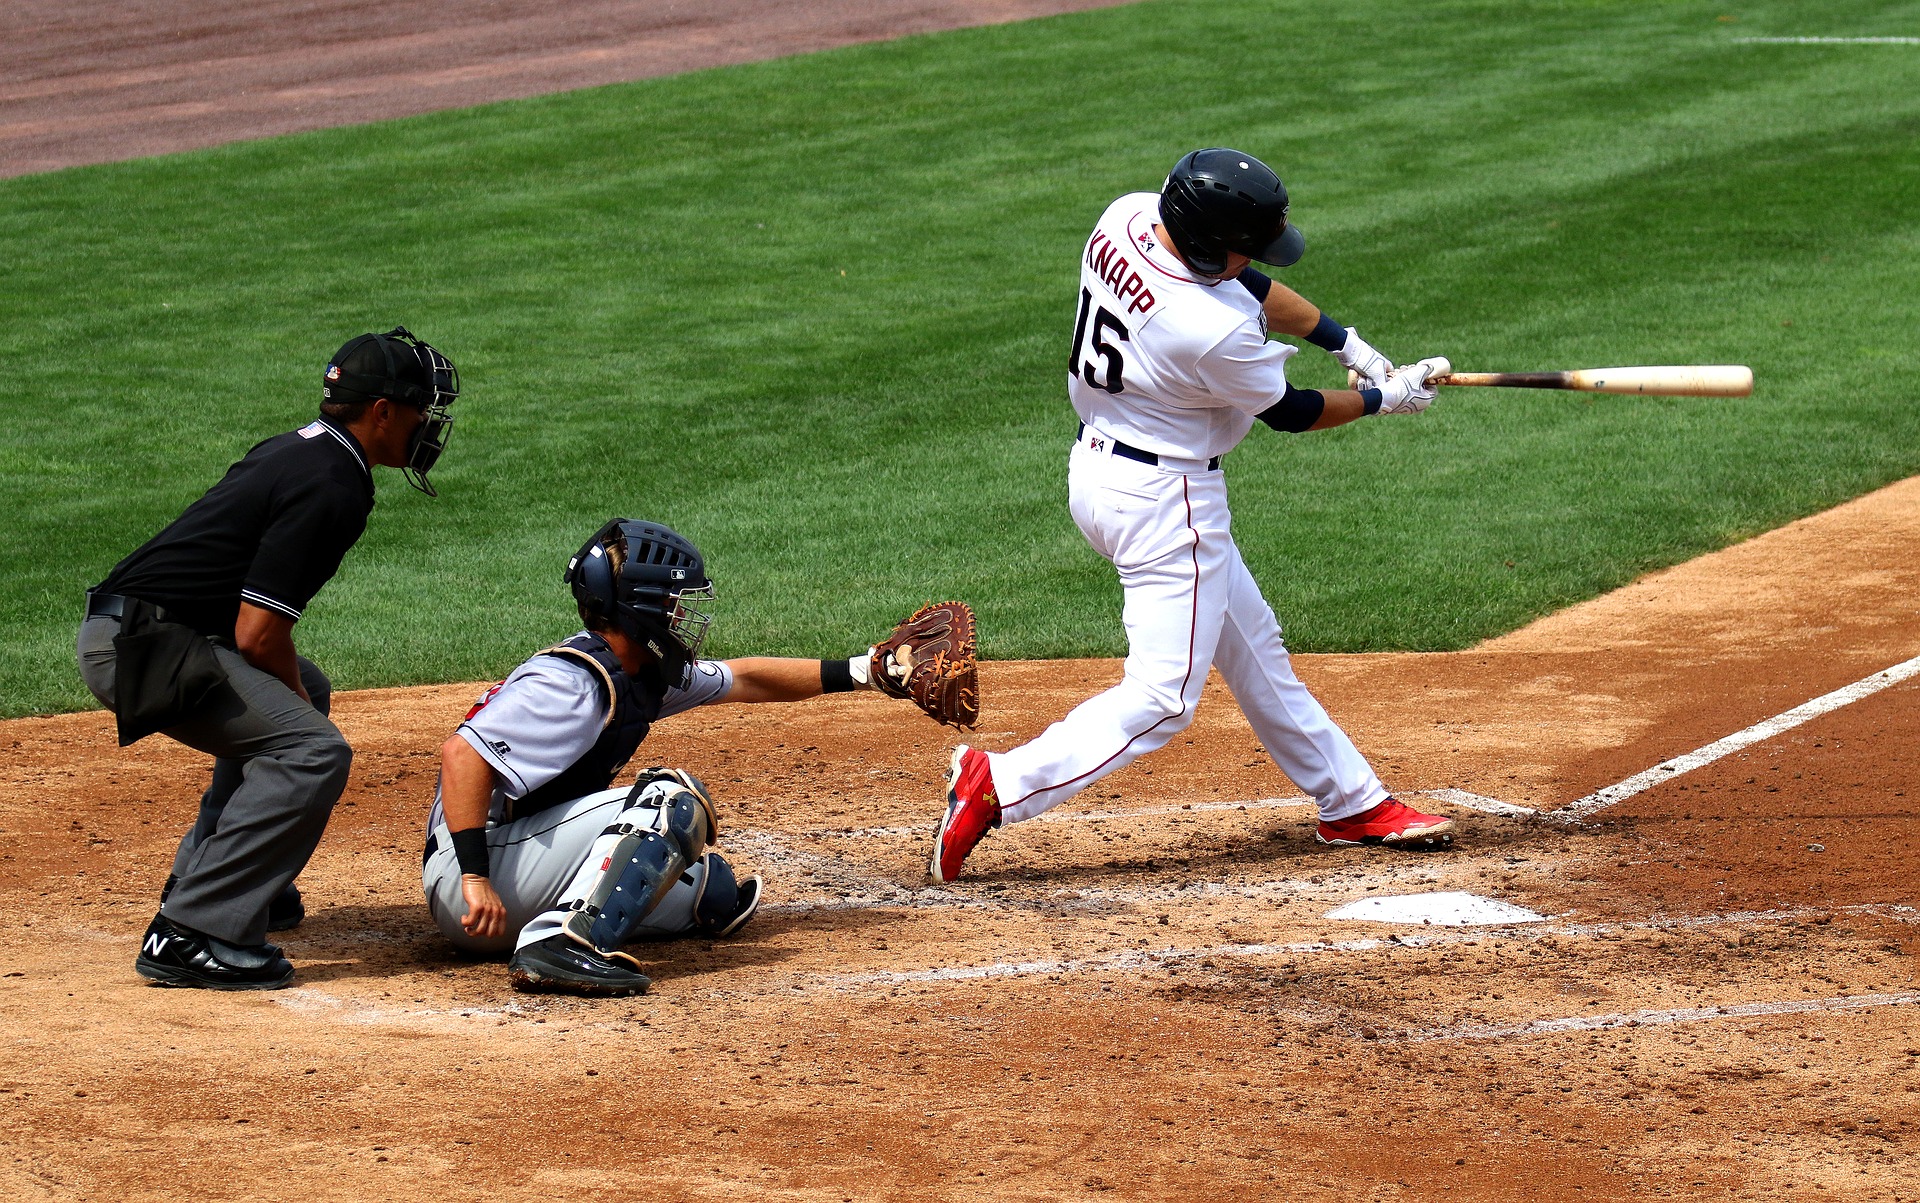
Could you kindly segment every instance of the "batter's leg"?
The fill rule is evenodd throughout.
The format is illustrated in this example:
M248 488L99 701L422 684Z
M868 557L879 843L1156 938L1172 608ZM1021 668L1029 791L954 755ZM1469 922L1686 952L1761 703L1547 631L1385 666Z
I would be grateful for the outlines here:
M1113 494L1109 502L1098 498L1083 526L1097 550L1110 551L1124 588L1123 616L1129 647L1123 682L1085 702L1028 744L989 758L1003 823L1033 818L1145 754L1158 749L1189 725L1207 678L1226 611L1230 579L1225 571L1232 546L1225 519L1225 495L1215 478L1169 476L1163 484L1170 496L1157 508L1158 525L1127 512L1128 494ZM1149 558L1133 560L1136 549L1146 549Z
M1283 773L1318 802L1320 819L1330 822L1369 810L1387 798L1388 792L1359 751L1294 673L1277 618L1235 547L1223 572L1229 579L1227 611L1214 661L1258 738Z

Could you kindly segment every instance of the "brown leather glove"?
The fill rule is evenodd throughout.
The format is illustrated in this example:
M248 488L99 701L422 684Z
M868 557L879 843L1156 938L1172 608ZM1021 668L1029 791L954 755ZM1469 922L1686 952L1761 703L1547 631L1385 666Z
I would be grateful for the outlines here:
M872 685L890 696L910 699L924 712L940 723L962 727L976 726L979 713L975 616L968 604L948 600L923 607L901 623L871 651L869 668Z

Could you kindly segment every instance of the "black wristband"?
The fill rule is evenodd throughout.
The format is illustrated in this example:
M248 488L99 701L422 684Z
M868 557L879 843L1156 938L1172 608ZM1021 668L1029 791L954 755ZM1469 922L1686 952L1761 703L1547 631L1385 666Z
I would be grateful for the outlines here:
M1357 390L1363 401L1363 411L1365 416L1372 416L1377 415L1383 401L1383 396L1381 390L1377 388L1363 388Z
M484 828L473 828L449 833L462 874L483 877L490 876L490 855Z
M822 693L834 693L851 691L857 688L853 680L849 660L820 660Z
M1345 346L1348 336L1346 329L1328 315L1323 312L1315 329L1306 336L1308 342L1331 353L1339 351Z

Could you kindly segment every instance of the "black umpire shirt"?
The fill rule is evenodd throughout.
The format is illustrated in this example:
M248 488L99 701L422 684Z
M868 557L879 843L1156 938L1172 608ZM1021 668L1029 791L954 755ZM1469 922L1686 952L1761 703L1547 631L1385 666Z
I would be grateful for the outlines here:
M351 431L323 416L303 428L257 443L219 482L162 531L122 560L92 592L137 597L166 609L169 618L207 635L232 640L241 601L297 620L362 533L374 504L374 486L365 453Z

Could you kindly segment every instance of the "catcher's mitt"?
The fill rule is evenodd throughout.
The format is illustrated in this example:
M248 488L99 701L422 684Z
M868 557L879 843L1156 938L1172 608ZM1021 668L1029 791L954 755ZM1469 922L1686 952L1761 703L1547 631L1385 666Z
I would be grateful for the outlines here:
M975 619L972 609L963 602L945 601L923 607L901 623L870 652L870 678L875 687L893 697L911 699L920 709L940 723L962 727L977 725L979 710Z

